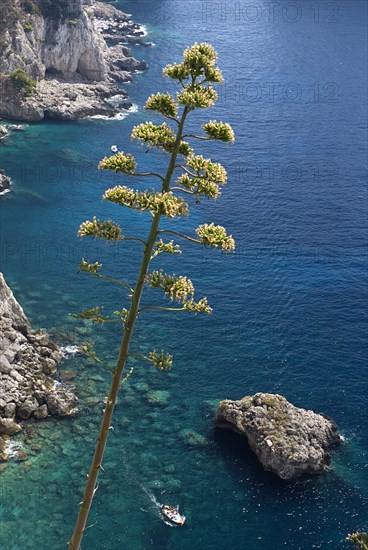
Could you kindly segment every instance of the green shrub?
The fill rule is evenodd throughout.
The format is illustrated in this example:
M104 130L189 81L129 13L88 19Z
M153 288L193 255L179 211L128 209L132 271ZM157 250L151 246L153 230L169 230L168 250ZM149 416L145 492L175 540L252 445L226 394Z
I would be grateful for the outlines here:
M14 5L13 0L1 0L0 25L0 34L4 32L9 29L10 31L15 29L16 25L19 20L20 16L20 12Z
M26 32L31 32L33 31L33 27L28 23L23 23L23 28L25 31Z
M44 17L49 17L56 20L64 19L67 17L69 9L68 0L37 0L38 2L39 8L41 12Z
M35 80L28 76L26 72L22 68L17 68L11 72L9 76L11 80L18 88L18 89L23 91L26 96L32 95L36 90L37 83Z
M29 14L39 14L39 11L37 5L31 0L21 0L21 6L24 11Z

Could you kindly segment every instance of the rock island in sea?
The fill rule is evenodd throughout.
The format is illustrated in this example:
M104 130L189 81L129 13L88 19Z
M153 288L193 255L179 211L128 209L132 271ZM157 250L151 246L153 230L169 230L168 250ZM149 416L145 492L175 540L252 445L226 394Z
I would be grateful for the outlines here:
M229 429L247 437L248 443L266 470L276 473L282 479L289 480L304 474L315 474L327 471L331 461L328 449L341 441L336 425L332 420L320 414L294 406L281 395L265 393L258 393L253 396L247 396L239 400L225 400L220 402L215 421L215 427Z

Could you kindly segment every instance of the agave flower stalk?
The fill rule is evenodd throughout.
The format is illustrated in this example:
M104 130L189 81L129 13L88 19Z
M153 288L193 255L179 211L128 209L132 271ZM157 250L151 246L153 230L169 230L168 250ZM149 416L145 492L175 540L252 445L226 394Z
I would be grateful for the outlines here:
M126 288L128 295L128 306L114 313L112 318L102 314L102 307L97 306L80 313L77 317L98 323L113 322L121 323L123 332L119 354L114 368L96 445L76 523L69 544L69 550L79 550L81 545L96 488L111 425L114 410L122 383L131 375L132 369L124 373L129 357L138 356L152 363L162 371L167 371L172 365L172 356L163 351L159 353L152 351L146 354L134 354L129 351L138 316L149 310L182 311L196 313L212 313L206 297L195 301L193 282L185 276L165 273L161 271L149 271L151 261L162 253L181 254L180 246L172 240L166 243L162 238L166 233L199 245L213 247L227 252L235 250L234 240L222 226L212 223L199 226L193 236L159 228L162 218L174 219L189 214L189 205L182 195L194 195L194 202L198 202L201 197L216 198L221 194L221 187L227 183L226 170L221 165L194 153L191 145L182 138L216 140L230 143L234 142L234 134L229 124L212 120L202 126L205 135L184 134L184 128L189 114L196 109L212 107L216 103L217 93L211 84L223 82L221 72L217 65L217 55L213 47L206 43L196 44L184 51L182 63L167 66L163 72L165 76L178 82L180 88L175 98L169 93L152 95L147 101L145 108L164 117L169 121L159 125L149 122L138 125L132 130L132 138L141 141L148 149L157 148L169 155L166 171L163 175L149 172L137 173L137 164L132 154L119 151L116 145L111 147L112 155L103 159L99 165L100 169L121 173L128 177L134 176L154 178L159 181L160 189L133 189L121 184L105 191L103 199L129 209L147 212L152 218L149 232L146 239L125 236L119 225L111 220L101 221L95 218L82 223L79 230L79 236L105 239L109 241L136 241L143 246L141 265L134 285L101 274L102 264L82 259L80 271ZM140 304L146 286L161 290L171 304L161 306ZM95 355L90 346L86 344L83 350L102 364Z

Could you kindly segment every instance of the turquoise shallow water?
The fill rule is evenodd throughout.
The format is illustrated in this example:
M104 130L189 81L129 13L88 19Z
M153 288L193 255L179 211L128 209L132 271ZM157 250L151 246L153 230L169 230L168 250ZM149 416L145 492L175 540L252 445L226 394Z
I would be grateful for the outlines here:
M134 151L142 167L159 170L165 157L136 150L129 140L131 127L146 118L141 109L148 94L166 86L160 75L162 66L178 58L182 49L195 40L208 40L216 46L227 81L215 112L208 117L231 121L238 137L234 147L202 148L227 166L230 182L219 203L205 202L193 209L191 219L174 225L188 230L210 219L227 226L237 240L237 253L231 257L183 246L185 253L178 259L160 259L156 265L191 275L199 294L206 294L216 310L211 318L148 315L139 323L135 350L168 348L175 356L174 370L167 375L138 364L117 408L106 459L84 545L84 549L192 549L221 550L231 546L249 550L343 548L347 532L367 528L367 336L366 257L367 215L365 178L366 121L366 4L357 0L315 4L280 2L272 16L263 2L261 12L242 3L138 1L118 3L147 26L155 48L137 48L134 54L149 61L150 71L137 76L129 91L139 110L123 120L33 124L0 147L2 163L14 181L14 191L0 199L1 268L34 325L45 327L67 345L93 338L101 355L113 362L119 341L119 333L85 327L67 318L69 312L99 304L112 308L123 304L123 293L76 272L80 258L99 259L114 276L123 271L132 281L137 269L132 244L119 248L77 241L76 232L80 222L94 214L119 219L126 234L145 234L148 218L99 201L104 189L121 180L96 171L96 165L113 144ZM23 435L30 460L1 467L0 548L15 550L65 549L82 490L108 384L108 373L77 356L64 362L63 369L76 371L75 383L80 399L80 415L75 419L30 424ZM263 472L251 452L235 436L212 432L213 407L220 398L237 398L256 391L280 392L296 404L332 415L347 441L334 455L333 470L327 475L286 484ZM180 504L188 519L184 529L170 529L159 518L154 500ZM202 435L193 444L190 431Z

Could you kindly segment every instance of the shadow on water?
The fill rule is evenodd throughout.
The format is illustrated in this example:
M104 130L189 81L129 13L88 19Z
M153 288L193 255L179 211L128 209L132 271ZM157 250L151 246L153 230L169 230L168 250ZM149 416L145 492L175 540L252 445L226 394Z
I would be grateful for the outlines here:
M309 500L311 504L317 499L329 500L336 497L336 495L343 494L349 500L360 501L368 505L367 496L361 490L361 485L367 473L361 470L359 477L355 468L351 478L341 465L344 457L349 451L344 444L333 447L332 466L330 470L320 475L303 475L296 479L288 481L280 479L274 473L265 471L250 447L246 438L228 430L214 429L214 439L218 454L223 458L232 478L239 482L246 490L249 486L261 488L264 497L281 505L284 503L284 499L291 496L298 500L302 499L304 504Z
M268 487L271 493L275 489L281 489L289 483L280 479L273 473L264 470L257 457L250 447L246 437L235 433L229 430L214 429L214 439L219 455L223 457L234 477L242 477L246 476L247 480L252 479L253 482L263 486Z

